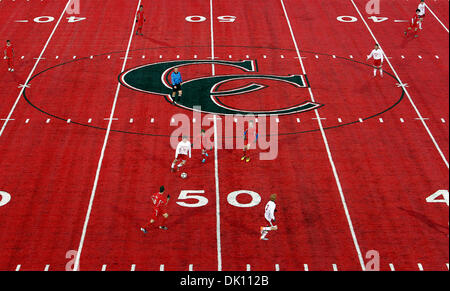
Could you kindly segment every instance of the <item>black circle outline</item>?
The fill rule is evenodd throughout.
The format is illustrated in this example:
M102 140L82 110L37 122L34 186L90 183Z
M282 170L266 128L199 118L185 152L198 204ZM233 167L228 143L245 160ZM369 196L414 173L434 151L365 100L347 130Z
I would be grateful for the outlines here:
M90 57L82 57L47 68L33 75L24 86L23 95L24 98L27 103L38 111L53 118L66 122L69 120L47 112L33 104L26 95L27 86L34 79L40 75L55 68L65 65L84 60L90 59ZM403 101L405 93L404 87L402 89L402 93L400 98L392 105L380 112L360 120L364 121L371 119L381 115L391 110ZM301 51L299 52L310 54L332 57L352 62L373 68L373 66L356 60L324 53L320 53L308 51ZM122 133L136 135L159 137L170 137L172 135L154 134L111 129L110 132ZM294 49L290 49L267 47L239 46L227 46L217 45L216 47L230 48L265 49L287 51L295 51ZM137 51L150 50L172 49L181 48L206 48L210 46L175 46L173 47L162 47L146 48L131 50L133 52ZM322 130L319 128L309 130L294 132L276 134L275 136L286 136L316 132ZM361 123L359 119L358 120L333 126L322 128L325 130L334 129L350 125ZM87 124L75 121L71 121L71 123L82 126L106 131L108 129L106 128ZM125 51L114 51L112 52L104 53L92 56L95 57L122 53ZM398 82L401 83L395 76L388 72L384 72ZM129 89L134 90L121 83L120 76L125 72L121 72L118 78L121 85ZM236 136L231 137L222 137L225 138L236 138ZM264 136L273 136L272 134ZM128 71L133 69L133 68L126 70ZM165 98L167 102L171 102ZM310 86L309 81L308 84Z

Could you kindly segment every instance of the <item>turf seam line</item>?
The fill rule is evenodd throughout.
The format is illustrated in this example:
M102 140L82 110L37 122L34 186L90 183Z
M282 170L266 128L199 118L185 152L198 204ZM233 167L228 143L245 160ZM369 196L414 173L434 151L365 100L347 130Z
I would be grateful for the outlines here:
M315 114L318 119L318 123L330 164L336 183L347 220L350 231L356 252L363 271L365 269L365 265L357 238L354 229L353 225L346 202L339 176L335 165L324 129L322 123L320 119L320 115L319 111L315 109ZM284 13L287 24L288 24L292 40L299 58L299 61L303 74L306 75L306 72L297 42L289 19L285 5L283 0L280 0ZM311 87L308 88L312 101L315 102L314 96Z
M438 152L445 164L448 170L449 168L449 164L445 156L437 142L428 126L424 120L421 120L422 123ZM373 39L379 45L382 50L384 55L386 55L384 50L379 42L373 33L372 30L362 15L359 9L353 0L350 0L354 7L356 11L359 15ZM403 86L403 90L406 94L410 103L415 111L419 118L423 118L419 110L412 99L412 98L407 89ZM386 59L386 61L389 65L392 71L400 84L404 84L400 79L400 78L389 59Z
M108 123L108 127L106 132L99 159L94 182L88 207L80 241L74 265L74 271L78 271L79 269L81 255L86 235L90 217L97 188L103 160L112 125L112 123L121 86L122 85L118 82L116 91L110 115L110 119ZM139 9L142 0L138 0L138 4L136 10L134 11L132 25L131 33L129 39L126 52L121 71L122 72L126 69L127 58L129 54L136 24L134 17Z
M25 84L26 85L22 87L20 92L8 115L7 119L10 119L25 89L28 84L29 81L37 67L51 40L64 15L72 0L69 0L66 5L57 22L54 27L41 52L39 58L35 63L26 80ZM0 137L2 136L5 129L8 123L8 120L6 120L3 125L0 131Z

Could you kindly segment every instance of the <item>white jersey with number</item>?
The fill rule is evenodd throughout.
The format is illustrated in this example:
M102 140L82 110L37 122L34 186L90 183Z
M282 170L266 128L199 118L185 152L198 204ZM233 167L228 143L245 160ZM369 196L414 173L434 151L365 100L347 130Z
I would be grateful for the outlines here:
M275 219L275 212L276 206L275 202L271 201L270 201L266 204L265 209L265 219L271 223L272 225L272 221L276 220Z
M189 141L183 142L185 141L181 141L178 145L176 151L175 158L178 158L178 155L188 155L190 159L191 157L191 144Z
M421 2L418 6L419 11L420 9L419 16L424 16L425 14L426 4L422 2L422 4Z
M368 57L368 59L372 58L373 56L373 59L378 60L379 60L383 61L384 57L383 56L383 51L380 49L374 49Z

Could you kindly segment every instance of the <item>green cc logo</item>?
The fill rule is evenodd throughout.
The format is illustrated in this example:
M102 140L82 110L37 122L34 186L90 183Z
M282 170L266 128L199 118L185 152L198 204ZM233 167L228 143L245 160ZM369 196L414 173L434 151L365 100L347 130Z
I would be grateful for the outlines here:
M243 74L241 75L228 75L212 76L194 79L186 81L182 84L183 96L177 104L179 106L193 111L195 107L200 107L203 112L222 115L246 114L261 115L284 115L298 113L316 109L323 106L309 101L287 108L265 111L247 111L229 107L220 101L220 97L235 95L242 95L246 93L262 90L268 86L252 83L242 87L224 91L217 91L218 87L224 83L236 80L257 79L276 80L284 83L288 86L294 86L298 88L308 88L303 75L280 76L272 75ZM121 84L131 89L152 94L163 95L167 100L171 100L172 89L169 79L169 75L175 67L179 67L191 65L199 65L212 64L230 66L238 68L247 73L258 72L255 66L256 62L251 60L241 61L197 60L182 60L178 61L172 61L149 64L135 68L123 73L118 77Z

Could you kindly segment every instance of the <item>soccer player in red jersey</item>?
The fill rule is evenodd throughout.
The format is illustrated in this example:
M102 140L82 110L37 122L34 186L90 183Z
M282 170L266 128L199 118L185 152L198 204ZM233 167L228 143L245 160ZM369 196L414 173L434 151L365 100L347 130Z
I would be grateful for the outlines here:
M421 24L422 19L419 14L421 13L420 9L418 9L417 8L416 13L412 19L409 27L404 31L404 33L406 37L409 31L414 31L415 34L414 37L418 37L417 33L418 33L420 22Z
M4 59L8 60L7 61L8 69L8 71L14 72L14 65L13 61L14 55L14 50L10 40L6 40L6 45L4 49Z
M168 218L168 214L166 210L166 207L170 198L170 195L167 195L167 198L163 196L165 190L164 186L161 186L159 192L155 194L152 195L153 209L153 214L149 222L141 228L142 233L147 233L150 228L157 218L161 215L166 219ZM163 230L167 230L168 229L165 225L160 225L159 228Z
M136 16L137 28L136 35L140 35L143 36L142 31L142 30L144 23L146 20L144 16L143 7L143 5L141 5L138 12Z
M253 141L256 145L256 143L258 139L258 135L256 125L255 125L253 120L250 120L247 127L245 128L244 135L244 140L243 155L241 159L243 161L250 162L251 158L248 155L248 151L250 148L252 144Z

